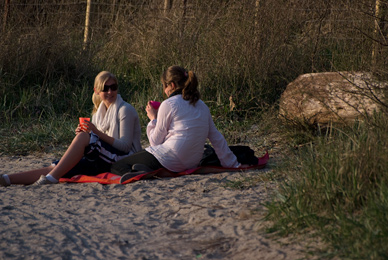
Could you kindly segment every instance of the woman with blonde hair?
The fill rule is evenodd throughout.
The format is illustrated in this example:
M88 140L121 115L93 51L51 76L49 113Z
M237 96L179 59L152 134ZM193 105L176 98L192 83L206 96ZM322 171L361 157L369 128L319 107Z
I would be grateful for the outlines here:
M13 184L52 184L57 183L61 177L69 178L75 175L81 174L86 175L95 175L105 172L109 172L112 164L117 161L141 150L141 132L138 114L134 107L124 101L118 93L118 82L116 77L111 73L107 71L102 71L96 76L94 84L94 91L92 99L94 105L92 114L92 122L87 121L81 126L80 124L75 130L76 136L61 159L50 166L35 170L10 174L0 174L0 186L7 186Z
M213 146L222 166L232 168L237 168L241 166L233 152L230 150L224 137L216 128L213 121L208 107L200 98L200 94L198 90L198 82L195 73L178 66L171 66L162 74L161 79L164 91L168 98L162 102L158 109L153 108L150 101L145 109L150 120L147 127L147 135L149 140L150 146L144 150L127 157L113 164L111 172L122 176L121 183L135 175L132 171L151 171L161 168L165 168L174 172L178 172L197 167L203 155L206 139L209 139Z

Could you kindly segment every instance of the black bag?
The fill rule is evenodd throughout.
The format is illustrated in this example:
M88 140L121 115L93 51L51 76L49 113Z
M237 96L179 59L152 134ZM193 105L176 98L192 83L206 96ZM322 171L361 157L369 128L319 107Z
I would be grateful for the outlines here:
M258 163L258 158L254 155L254 151L250 148L247 146L228 146L235 155L236 156L239 163L244 164L253 165L257 165ZM220 162L215 152L214 148L213 148L209 145L205 145L203 156L199 164L199 166L221 166Z

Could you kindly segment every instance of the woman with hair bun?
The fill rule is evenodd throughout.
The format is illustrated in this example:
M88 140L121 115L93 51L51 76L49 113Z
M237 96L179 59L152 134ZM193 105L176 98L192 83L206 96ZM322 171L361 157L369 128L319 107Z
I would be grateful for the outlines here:
M113 164L111 169L112 173L120 175L127 175L128 178L122 177L121 183L135 175L130 171L151 171L161 168L165 168L174 172L180 172L188 169L197 167L203 155L206 139L210 140L223 167L234 168L241 167L236 157L229 148L225 139L221 133L217 130L212 119L209 108L200 98L200 94L198 90L198 82L195 73L178 66L171 66L162 74L161 79L164 91L168 98L162 102L158 109L153 108L149 102L146 108L146 111L150 121L147 126L147 135L149 140L150 146L144 150L127 157Z

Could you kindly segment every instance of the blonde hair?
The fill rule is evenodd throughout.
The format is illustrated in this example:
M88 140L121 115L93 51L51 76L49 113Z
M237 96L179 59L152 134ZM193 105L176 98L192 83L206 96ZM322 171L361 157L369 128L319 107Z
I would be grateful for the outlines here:
M162 83L164 87L173 82L177 86L177 90L181 90L183 99L190 101L190 104L195 105L200 98L200 94L198 90L198 81L196 76L193 71L187 71L183 68L179 66L171 66L162 74L161 79Z
M94 83L94 89L99 92L103 91L105 83L110 79L113 79L115 82L115 84L118 84L117 78L113 74L108 71L101 71L96 77ZM92 114L94 114L96 113L98 108L102 101L99 95L95 93L93 93L92 99L93 105L94 103Z

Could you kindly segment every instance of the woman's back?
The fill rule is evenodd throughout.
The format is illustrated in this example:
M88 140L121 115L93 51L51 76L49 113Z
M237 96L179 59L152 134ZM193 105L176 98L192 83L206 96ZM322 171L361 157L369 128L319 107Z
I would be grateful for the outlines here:
M209 132L209 124L211 117L208 107L200 99L194 106L182 98L182 95L176 95L164 101L161 105L158 112L158 120L156 124L150 123L147 128L147 133L151 147L146 149L151 151L164 167L173 171L181 171L190 168L196 167L202 157L204 149L204 145Z

